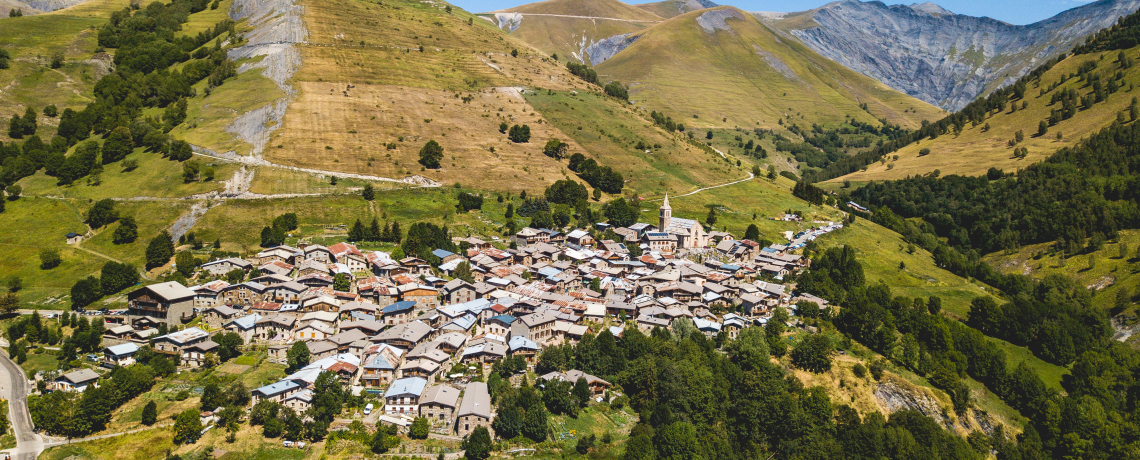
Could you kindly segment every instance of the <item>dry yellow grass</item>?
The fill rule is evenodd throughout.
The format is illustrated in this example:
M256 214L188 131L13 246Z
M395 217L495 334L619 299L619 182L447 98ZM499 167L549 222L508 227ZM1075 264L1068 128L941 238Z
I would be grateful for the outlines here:
M802 125L843 123L848 115L859 121L876 124L880 118L908 127L917 127L921 120L941 117L940 109L894 90L872 79L826 59L795 40L783 38L752 15L731 7L721 7L718 14L709 9L687 13L650 27L629 47L598 66L599 77L604 80L614 79L630 84L630 97L642 106L658 110L702 128L733 127L783 129L778 120ZM707 30L696 20L706 14L733 15L724 22L730 30L716 29ZM867 104L869 112L860 108L861 103Z
M898 179L929 173L937 169L942 174L983 175L991 166L1008 171L1020 169L1046 158L1060 148L1071 145L1114 122L1119 112L1127 111L1133 97L1140 97L1140 91L1128 91L1129 85L1140 84L1140 67L1124 70L1123 88L1103 102L1049 128L1044 136L1036 137L1039 122L1047 118L1053 109L1060 109L1060 104L1048 105L1053 92L1041 96L1039 91L1059 80L1061 76L1073 73L1082 63L1100 60L1098 70L1103 77L1115 73L1118 67L1115 62L1117 52L1072 56L1055 66L1041 78L1041 88L1030 86L1023 101L1017 101L1018 110L1012 112L1008 110L992 116L984 123L974 126L967 124L961 135L948 134L909 145L885 157L886 161L876 163L861 171L830 181L836 183L848 180L855 182ZM1026 138L1015 147L1025 147L1029 152L1025 159L1017 159L1013 154L1015 148L1007 144L1020 129ZM1073 88L1083 96L1092 92L1085 82L1072 78L1052 92ZM1140 47L1125 51L1132 58L1140 56ZM919 157L919 152L923 149L930 149L931 154ZM1056 133L1063 133L1063 140L1056 139ZM992 127L989 131L982 131L987 123ZM1028 102L1027 108L1021 109L1021 102Z
M309 45L302 47L304 65L294 78L298 81L342 81L354 84L386 84L425 88L460 90L475 90L488 87L525 85L557 89L585 88L584 84L569 75L561 65L525 43L504 34L489 23L459 10L447 15L440 7L420 3L388 2L373 3L362 0L351 0L335 3L328 0L302 0L307 9L305 20L310 33ZM512 50L518 50L519 57L508 56Z
M552 137L568 140L567 136L548 123L513 89L490 89L473 92L454 93L449 91L378 85L359 85L342 95L347 83L304 82L297 84L301 95L290 107L283 122L283 128L266 151L267 159L280 163L322 169L396 177L420 174L447 183L459 182L492 190L534 190L562 177L562 165L542 154L542 146ZM420 170L418 151L429 140L437 140L444 148L444 159L440 170ZM498 130L501 122L530 125L532 138L529 143L513 144ZM462 101L463 96L475 97L469 104ZM397 147L389 151L385 145L394 142ZM571 149L582 150L572 143Z

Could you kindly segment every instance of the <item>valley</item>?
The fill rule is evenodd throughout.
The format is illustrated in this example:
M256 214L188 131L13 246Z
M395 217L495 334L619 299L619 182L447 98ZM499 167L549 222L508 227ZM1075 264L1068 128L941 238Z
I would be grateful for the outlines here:
M553 0L476 12L439 0L175 0L144 5L118 0L9 2L29 14L0 18L0 113L11 116L0 146L0 337L33 388L25 406L50 459L363 458L367 457L688 459L787 458L1127 458L1140 446L1128 408L1136 404L1138 235L1136 59L1140 58L1140 2L1099 0L1025 27L956 14L931 3L907 6L842 0L804 12L755 12L702 0L628 4L615 0Z

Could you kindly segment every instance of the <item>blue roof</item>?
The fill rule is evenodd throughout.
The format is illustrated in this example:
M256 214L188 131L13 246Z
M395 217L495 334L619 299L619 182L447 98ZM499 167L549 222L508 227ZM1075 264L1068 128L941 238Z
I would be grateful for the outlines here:
M249 329L253 328L257 320L261 319L261 315L255 313L239 318L235 319L226 324L235 324L239 327L243 329Z
M108 347L104 349L114 355L119 356L126 354L138 352L139 348L136 344L128 342L121 344Z
M725 264L720 267L720 268L725 270L734 271L740 270L741 268L740 266L733 264Z
M432 254L442 259L456 254L453 253L442 249L437 249L432 251Z
M413 309L416 304L416 301L401 301L389 305L383 308L382 313L387 314L397 313Z
M407 394L421 395L428 382L425 379L418 377L400 379L393 382L385 393L385 397L389 397Z
M538 274L544 277L551 278L556 277L563 272L553 267L548 266L539 270Z
M517 336L513 336L509 341L509 347L512 352L522 348L533 349L537 350L539 348L537 344L533 341L523 336L519 335Z
M384 369L396 369L383 355L378 355L364 365L365 368Z
M300 385L290 380L283 380L278 382L255 389L254 392L260 393L267 396L279 394L292 389L300 387Z
M494 317L490 318L490 320L496 320L504 323L509 325L517 319L513 316L507 315L499 315Z

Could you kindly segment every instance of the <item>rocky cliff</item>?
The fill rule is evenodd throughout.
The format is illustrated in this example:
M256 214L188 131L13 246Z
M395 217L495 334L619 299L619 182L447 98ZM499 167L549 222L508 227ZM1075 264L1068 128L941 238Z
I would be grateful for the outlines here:
M780 19L775 25L790 32L822 55L915 97L950 110L959 109L977 96L1014 81L1043 61L1072 48L1088 35L1112 24L1119 18L1140 9L1140 0L1102 0L1065 11L1049 19L1024 26L1014 25L989 18L954 14L932 3L888 6L879 1L865 2L846 0L828 4L818 9Z

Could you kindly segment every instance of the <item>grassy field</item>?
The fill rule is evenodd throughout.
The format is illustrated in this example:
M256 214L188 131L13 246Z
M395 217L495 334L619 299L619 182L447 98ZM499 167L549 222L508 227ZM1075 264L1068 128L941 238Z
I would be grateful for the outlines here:
M985 123L975 126L967 124L960 135L946 134L932 140L928 138L892 153L885 161L869 166L866 171L857 172L829 181L834 183L850 180L855 183L877 180L898 179L939 170L941 174L982 175L991 167L1007 170L1016 170L1044 159L1060 148L1071 145L1114 122L1118 112L1127 111L1134 97L1140 96L1140 92L1129 90L1130 85L1140 84L1140 71L1135 67L1123 70L1122 89L1108 97L1107 101L1093 105L1091 109L1079 112L1073 117L1049 128L1045 136L1037 137L1038 122L1049 117L1052 109L1060 109L1060 103L1049 105L1052 95L1064 89L1076 89L1081 96L1091 93L1091 87L1073 77L1053 91L1041 95L1040 91L1057 82L1062 76L1074 73L1081 64L1091 61L1099 61L1097 72L1108 77L1117 71L1116 58L1118 51L1109 52L1068 57L1043 75L1040 88L1030 85L1023 101L1017 101L1018 110L1011 112L1008 108L1003 112L991 115ZM1026 139L1016 147L1024 147L1029 151L1025 159L1014 158L1014 148L1006 143L1022 130ZM1124 51L1133 59L1140 54L1140 47ZM918 156L921 149L930 149L930 155ZM1057 132L1064 136L1061 140L1056 139ZM1023 102L1028 104L1027 109L1020 108ZM984 130L988 123L990 130Z
M6 19L0 37L0 48L8 51L12 57L12 68L0 71L0 110L2 114L23 113L26 106L33 106L42 116L42 107L55 103L61 112L65 108L81 108L91 101L94 84L100 77L108 72L109 62L93 59L96 45L96 30L113 12L129 5L129 0L92 0L73 7L45 14ZM40 116L40 137L47 139L54 133L57 120ZM65 58L64 67L57 69L49 69L51 55L61 51ZM0 140L8 141L7 130L0 131Z
M606 405L593 405L579 412L578 417L560 416L550 416L551 429L554 433L555 441L571 439L576 439L587 434L593 434L600 438L606 433L610 433L614 440L620 441L628 437L629 432L637 421L639 417L628 406L621 410L613 409Z
M665 21L640 34L639 39L625 50L597 67L602 80L615 79L630 84L630 96L641 106L658 110L701 128L763 127L779 129L778 120L803 124L839 124L849 115L860 121L875 123L881 118L913 128L923 119L938 117L941 110L891 89L871 79L825 59L797 42L780 39L772 30L747 13L729 8L737 17L728 19L729 30L705 31L695 20L707 11L691 12ZM869 112L860 109L859 103L868 103ZM693 114L700 116L698 120L689 120Z
M62 308L69 304L65 299L72 284L78 279L98 272L106 260L66 245L63 236L70 232L84 233L86 228L80 209L66 201L34 197L25 197L15 201L9 201L0 223L0 255L7 263L0 264L0 279L18 275L23 281L24 288L18 293L23 304L43 308ZM49 270L40 269L39 250L46 247L59 248L62 258L61 265Z
M178 198L223 189L221 181L230 177L237 168L234 164L207 161L202 157L194 157L205 167L215 167L215 180L186 183L182 177L183 163L163 158L160 154L145 152L140 148L126 158L138 161L138 167L130 171L124 171L120 163L106 165L104 171L100 176L100 185L90 185L84 178L68 186L58 186L56 178L48 176L41 171L18 182L23 188L23 195L37 195L67 198L79 202L95 201L106 198L146 197L151 198Z
M19 365L31 379L38 371L53 371L59 369L59 361L53 352L49 351L42 353L36 353L32 350L27 351L27 360Z
M266 439L261 436L259 427L251 427L247 424L243 424L238 434L238 440L232 444L225 441L225 431L212 429L204 437L194 444L179 446L173 444L173 432L170 427L161 427L135 433L104 439L71 444L48 449L39 458L49 460L149 460L163 458L169 453L183 455L210 449L214 458L226 460L249 459L267 460L271 459L296 460L320 457L319 447L311 447L307 450L293 449L280 447L280 441Z

